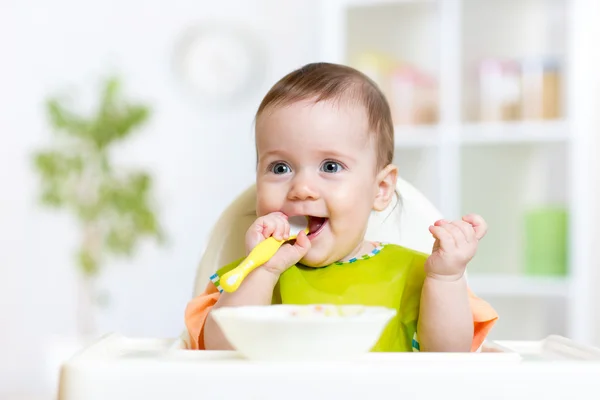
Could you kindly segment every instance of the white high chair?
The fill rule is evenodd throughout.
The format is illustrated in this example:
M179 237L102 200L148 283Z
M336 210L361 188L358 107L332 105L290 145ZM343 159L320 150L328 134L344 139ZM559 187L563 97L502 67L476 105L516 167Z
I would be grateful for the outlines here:
M330 398L363 399L367 397L408 397L423 399L438 398L459 392L462 400L480 399L502 388L503 397L530 399L535 396L547 399L562 399L573 395L573 386L595 399L600 391L600 362L588 363L584 360L600 360L600 349L584 346L560 337L550 337L542 341L523 341L488 342L491 353L412 353L368 354L365 359L351 362L279 363L254 363L241 359L233 352L188 350L187 332L179 338L129 338L113 332L83 349L62 366L58 400L98 400L102 399L123 400L132 398L186 400L194 397L244 399L248 398L279 399L284 395L287 399ZM369 221L366 239L395 243L426 253L430 252L434 241L427 228L442 215L424 195L403 179L398 179L398 191L401 196L400 204L393 203L381 213L373 213ZM202 293L215 269L242 256L245 232L255 218L255 189L253 185L239 196L223 213L217 222L197 270L193 295Z

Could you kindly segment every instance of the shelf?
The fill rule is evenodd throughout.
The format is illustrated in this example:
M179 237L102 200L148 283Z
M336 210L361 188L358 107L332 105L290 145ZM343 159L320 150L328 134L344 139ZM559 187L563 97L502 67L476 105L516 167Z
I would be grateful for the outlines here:
M456 142L450 138L446 138L447 143L457 142L463 146L476 145L519 144L534 144L569 143L571 136L568 131L566 120L559 121L529 122L472 123L463 124L459 129L460 134ZM440 144L440 132L445 130L436 125L424 126L396 126L395 131L396 148L413 148L432 147Z
M399 4L408 3L406 4L415 3L432 3L436 0L341 0L343 5L347 7L373 7L377 6L395 4L393 5Z
M439 32L437 7L435 2L413 1L365 1L351 4L346 2L346 8L343 12L345 21L342 25L344 30L342 51L337 53L343 54L343 62L363 72L372 79L387 98L394 123L400 125L425 125L434 124L439 120L438 89L439 61L436 50L439 46Z
M484 297L486 296L527 297L566 297L569 293L569 280L565 277L542 277L513 275L493 274L472 274L468 276L469 287L476 295Z
M496 144L543 143L547 143L568 142L571 136L569 136L566 121L559 121L537 122L512 122L490 123L473 123L464 125L460 137L460 142L465 145Z
M537 101L540 106L546 103L545 107L550 114L564 115L566 94L563 90L567 72L565 68L568 64L565 36L567 20L566 6L569 2L565 0L535 0L501 1L461 0L461 14L460 18L461 44L462 113L464 120L477 121L481 113L487 113L485 104L499 104L506 101L505 106L494 107L499 114L519 115L530 107L524 107L525 102L531 107ZM553 85L557 82L558 88L547 86L543 89L538 85L542 78L534 75L537 67L529 68L532 62L542 64L551 65L555 74L552 82L544 79L543 85ZM537 92L544 100L533 100Z
M405 126L395 127L395 144L396 148L418 148L433 147L439 144L438 130L437 126L415 126L411 127Z
M395 123L395 163L402 175L430 199L450 219L473 212L483 215L490 228L469 268L471 289L484 298L491 298L505 322L494 329L499 334L522 338L557 332L589 341L591 329L589 318L593 297L588 285L590 268L585 215L589 215L589 164L580 154L592 132L590 121L593 113L581 104L589 103L587 82L593 74L589 66L589 51L582 47L594 24L584 8L566 0L485 1L477 0L326 0L322 40L322 58L354 66L374 79L388 98ZM539 277L527 275L532 239L527 223L533 210L550 205L560 205L568 211L569 220L566 238L570 247L566 268L572 275L565 277ZM543 82L532 78L530 66L538 62L547 66ZM545 112L532 112L528 106L542 103L535 95L544 99ZM495 115L485 105L504 104ZM537 115L558 116L555 120L534 120ZM551 249L558 249L553 240L543 242ZM499 115L511 121L490 122ZM425 87L423 92L410 91L415 87Z

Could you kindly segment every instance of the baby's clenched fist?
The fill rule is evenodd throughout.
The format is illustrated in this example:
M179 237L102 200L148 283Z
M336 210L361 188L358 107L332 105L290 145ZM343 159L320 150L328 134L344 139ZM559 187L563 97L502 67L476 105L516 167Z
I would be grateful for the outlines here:
M245 241L247 254L259 243L271 236L278 240L287 240L290 235L290 225L286 215L280 212L274 212L258 218L247 231ZM295 264L303 258L311 247L311 243L304 231L300 232L295 240L285 243L280 247L275 255L261 267L273 273L278 276L291 266Z

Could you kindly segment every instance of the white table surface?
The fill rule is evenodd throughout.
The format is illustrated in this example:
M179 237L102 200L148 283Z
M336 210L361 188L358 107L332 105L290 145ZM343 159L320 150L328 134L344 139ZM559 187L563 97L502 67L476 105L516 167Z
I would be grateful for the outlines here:
M105 337L76 355L64 367L61 375L60 400L135 399L309 399L377 399L381 398L400 399L547 399L600 399L600 350L591 350L596 361L576 359L589 354L584 346L569 354L543 347L542 342L500 342L515 353L432 354L418 353L369 353L359 360L297 363L293 362L254 362L243 359L234 352L196 351L181 349L176 339L132 339L113 334Z

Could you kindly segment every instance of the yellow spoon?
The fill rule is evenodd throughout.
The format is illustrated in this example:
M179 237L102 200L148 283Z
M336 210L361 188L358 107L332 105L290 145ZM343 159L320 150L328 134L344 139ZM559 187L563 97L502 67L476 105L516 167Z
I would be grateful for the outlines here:
M309 234L308 222L308 218L303 216L295 216L288 219L290 226L290 237L285 240L278 240L271 236L258 244L239 265L221 277L220 281L220 285L223 290L227 292L233 292L237 290L242 282L250 272L267 262L278 250L285 242L294 240L301 231Z

